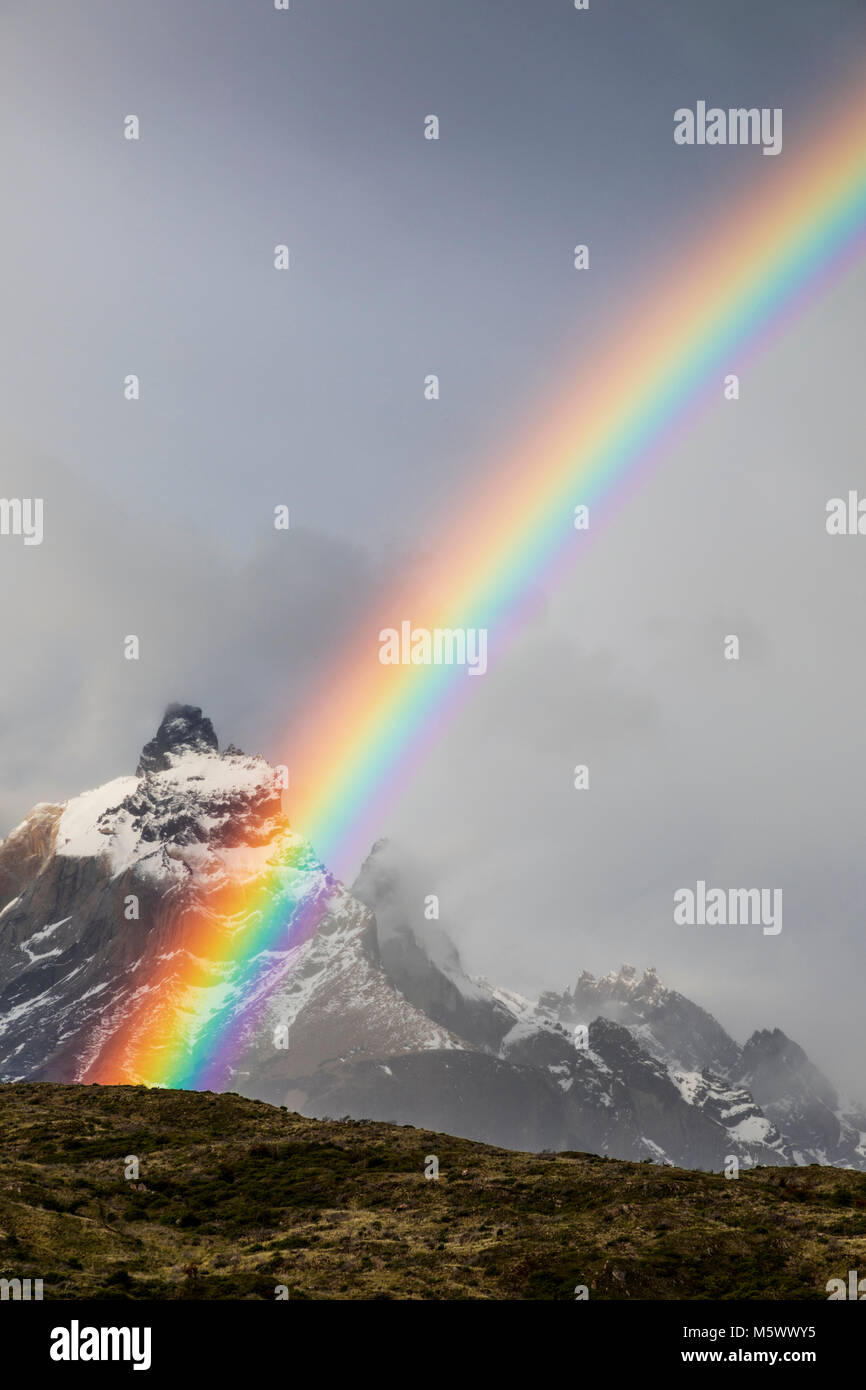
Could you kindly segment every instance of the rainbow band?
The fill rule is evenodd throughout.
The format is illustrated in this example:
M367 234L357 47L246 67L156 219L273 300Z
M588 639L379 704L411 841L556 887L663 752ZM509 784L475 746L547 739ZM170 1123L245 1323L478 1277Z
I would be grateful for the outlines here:
M662 448L711 390L721 394L721 369L728 371L733 358L760 349L769 334L861 252L866 216L866 98L860 93L856 103L842 103L797 169L785 176L778 161L760 161L758 185L721 220L719 230L661 286L656 283L575 390L567 384L559 411L534 427L530 437L461 510L464 520L456 535L453 518L441 529L452 536L441 570L391 606L389 623L396 626L403 616L432 627L486 626L502 645L500 631L528 589L574 554L573 506L598 501L641 460ZM387 679L372 669L376 634L371 629L326 684L336 694L292 735L316 773L315 787L293 809L294 819L329 864L363 825L358 850L368 845L369 808L388 797L388 778L397 774L414 738L423 733L449 686L468 691L464 673L447 668L387 667Z
M709 395L721 393L721 373L760 349L802 304L862 254L866 229L866 102L860 82L855 96L839 102L819 134L788 171L781 160L758 160L756 186L730 211L692 257L645 297L574 389L563 389L559 409L547 415L466 504L444 529L448 551L437 568L393 598L386 625L398 627L404 617L429 628L486 627L499 649L520 620L522 601L531 584L550 579L573 555L580 536L572 527L575 504L604 504L640 461L652 461ZM315 784L301 788L291 816L324 862L367 848L384 809L473 684L462 667L382 666L378 660L378 623L371 622L310 704L310 715L292 731L292 741L316 773ZM130 1023L126 1051L114 1050L97 1074L100 1080L142 1079L152 1084L198 1087L222 1084L241 1041L239 1016L197 1003L196 981L189 980L183 1004L175 1003L139 1037ZM266 885L247 911L246 926L233 937L197 919L193 953L208 964L202 978L230 972L248 994L254 994L264 951L305 939L316 928L322 905L269 900ZM192 1023L198 1039L191 1050L186 1042Z

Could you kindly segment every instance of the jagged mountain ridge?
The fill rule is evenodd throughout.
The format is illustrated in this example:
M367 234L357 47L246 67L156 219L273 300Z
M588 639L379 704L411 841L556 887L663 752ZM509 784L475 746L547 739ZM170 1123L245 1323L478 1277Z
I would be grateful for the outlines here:
M758 1132L751 1119L759 1114L784 1137L793 1163L818 1162L863 1168L866 1161L866 1116L860 1107L843 1103L831 1084L809 1060L803 1050L780 1030L756 1030L741 1049L711 1015L678 992L664 987L653 968L640 975L629 965L620 970L598 980L585 971L570 992L542 994L539 1006L566 1025L600 1015L626 1025L652 1054L665 1062L673 1079L696 1104L719 1106L720 1084L730 1093L725 1102L728 1112L749 1102L748 1131ZM715 1100L705 1095L708 1080Z
M53 1080L153 1080L141 1071L141 1039L156 1034L157 1054L174 1040L191 1049L215 1010L232 1019L239 1041L232 1070L212 1083L319 1115L345 1114L411 1123L523 1149L573 1149L719 1169L731 1153L747 1163L833 1162L864 1168L863 1117L843 1111L832 1087L782 1033L756 1033L742 1049L709 1014L647 973L626 968L599 981L583 974L573 990L532 1001L468 976L450 939L436 924L422 921L389 845L376 844L350 893L333 878L283 814L276 774L263 758L219 747L214 727L196 706L172 705L140 757L136 772L59 805L41 803L0 845L0 1078ZM278 910L278 933L257 958L252 982L231 955L232 935L252 922L263 891ZM297 925L313 903L313 929L299 937ZM166 1010L183 1024L169 1036L160 1024ZM574 1045L578 1023L588 1024L587 1047Z
M61 806L40 807L0 845L0 883L6 884L0 912L0 1070L11 1079L81 1080L99 1074L99 1063L136 1009L141 1012L140 1036L145 1036L155 1011L175 1004L189 1016L189 1043L194 1042L195 1026L219 1006L228 1007L240 1021L248 1010L251 1033L264 1026L258 998L267 998L264 1015L272 1036L276 1020L292 1029L292 1049L278 1059L284 1068L314 1066L341 1046L334 1032L356 1034L377 1051L457 1046L458 1042L395 994L376 960L375 927L370 913L348 895L287 824L274 771L265 760L232 750L219 754L209 723L195 707L172 706L143 754L136 776L118 778ZM252 912L262 883L270 900L282 899L288 924L301 904L319 903L316 938L290 946L287 939L264 956L256 989L231 995L241 970L194 959L194 942L203 927L228 941L244 919L236 909L248 886ZM135 1035L113 1062L119 1080L150 1080L135 1070ZM322 1030L316 1017L341 1018L341 1029ZM218 912L226 893L232 894L232 914ZM186 981L199 965L199 977L192 991Z

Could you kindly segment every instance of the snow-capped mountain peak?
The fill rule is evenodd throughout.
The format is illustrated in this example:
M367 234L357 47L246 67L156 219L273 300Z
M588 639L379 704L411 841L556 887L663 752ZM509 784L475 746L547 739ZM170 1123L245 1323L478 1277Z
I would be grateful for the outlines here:
M136 1038L146 1036L158 1011L191 1047L216 1010L231 1016L242 1045L235 1069L249 1072L251 1052L262 1085L284 1090L296 1074L361 1042L370 1055L391 1055L406 1049L457 1048L460 1042L398 995L380 967L372 915L331 876L282 812L278 774L264 758L220 747L211 723L196 706L171 705L141 756L136 775L118 777L59 806L37 808L0 848L0 1040L0 1066L7 1077L44 1076L67 1080L103 1075L107 1057L118 1079L139 1080ZM224 946L266 902L273 916L275 934L252 963ZM292 931L299 909L313 904L310 930ZM274 1043L276 1020L292 1035L288 1048Z
M599 978L583 971L574 986L533 999L470 974L439 914L428 871L413 867L387 841L377 841L350 891L337 882L283 812L277 771L262 757L220 747L212 724L195 705L171 705L139 758L135 775L120 776L61 805L41 802L0 844L0 1078L143 1081L140 1039L158 1037L191 1054L212 1025L230 1024L236 1048L220 1084L313 1113L371 1115L522 1148L567 1148L717 1169L733 1154L746 1163L831 1162L866 1168L866 1115L845 1103L795 1043L777 1030L757 1031L742 1048L707 1011L661 981L656 970L626 965ZM251 955L234 950L235 940L266 911L269 930Z

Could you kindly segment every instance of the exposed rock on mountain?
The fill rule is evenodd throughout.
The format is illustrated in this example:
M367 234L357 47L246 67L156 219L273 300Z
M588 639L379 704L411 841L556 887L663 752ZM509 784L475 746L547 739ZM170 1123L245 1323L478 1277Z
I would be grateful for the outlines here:
M283 814L278 778L265 759L219 746L212 724L195 705L170 705L135 771L60 805L40 804L0 845L0 1079L172 1082L189 1067L207 1083L321 1115L348 1115L411 1123L515 1148L579 1150L718 1170L732 1154L744 1164L828 1162L866 1168L865 1120L782 1033L757 1032L742 1049L704 1009L629 966L600 980L582 974L573 989L532 1001L469 975L447 933L423 912L424 896L391 846L378 842L350 892L335 880ZM229 1034L233 1043L224 1057L213 1041Z
M147 773L167 770L171 765L171 758L189 753L206 753L218 751L218 741L210 719L203 717L200 707L178 704L168 706L154 739L144 745L136 772L138 778ZM231 749L235 753L241 753L236 749Z
M778 1029L755 1031L742 1050L737 1073L767 1117L790 1138L796 1163L818 1162L857 1167L866 1167L866 1115L860 1107L843 1104L831 1084L809 1060L801 1048Z
M582 973L572 992L542 994L539 1004L561 1021L572 1026L600 1015L631 1028L654 1055L685 1071L698 1070L708 1067L724 1073L736 1066L739 1054L737 1045L711 1015L679 993L662 985L655 970L650 968L641 975L631 966L597 980L587 972Z
M254 1065L262 1091L277 1068L284 1086L293 1074L359 1048L382 1054L457 1046L458 1042L394 991L380 967L373 916L332 878L284 817L274 771L263 758L219 751L212 726L194 706L172 706L142 756L136 777L121 777L58 807L39 806L0 847L0 1070L8 1078L154 1080L141 1071L141 1040L147 1038L151 1067L159 1076L162 1059L180 1041L192 1050L216 1012L233 1017L241 1049L249 1042L250 1058L237 1058L238 1075ZM249 969L233 947L238 933L253 928L263 901L275 906L278 931ZM302 903L316 924L312 940L292 932ZM273 1039L277 1023L290 1030L291 1048L278 1050Z
M418 894L412 901L399 858L387 841L378 841L365 862L352 888L352 895L375 913L380 959L393 985L415 1006L471 1044L496 1049L515 1024L514 1013L499 1000L487 985L471 979L464 970L456 947L435 921L423 920L423 932L418 923L409 926L417 912Z

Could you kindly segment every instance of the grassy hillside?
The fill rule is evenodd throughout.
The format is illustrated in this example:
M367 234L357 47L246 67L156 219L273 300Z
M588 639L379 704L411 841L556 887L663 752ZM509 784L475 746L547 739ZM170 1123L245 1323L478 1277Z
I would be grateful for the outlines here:
M671 1298L826 1299L825 1281L855 1268L866 1274L866 1175L825 1168L753 1170L737 1179L578 1154L534 1155L515 1153L406 1127L369 1122L314 1121L235 1095L17 1083L0 1085L0 1277L42 1277L45 1298L274 1299L276 1285L287 1285L289 1298L573 1299L575 1285L587 1284L591 1299ZM427 1155L439 1157L439 1179L423 1176ZM139 1159L140 1181L124 1179L129 1155Z

